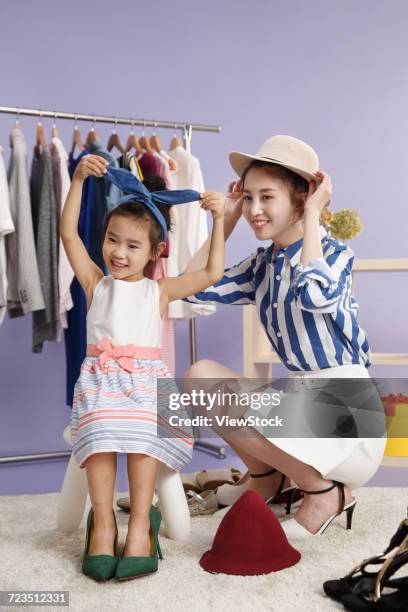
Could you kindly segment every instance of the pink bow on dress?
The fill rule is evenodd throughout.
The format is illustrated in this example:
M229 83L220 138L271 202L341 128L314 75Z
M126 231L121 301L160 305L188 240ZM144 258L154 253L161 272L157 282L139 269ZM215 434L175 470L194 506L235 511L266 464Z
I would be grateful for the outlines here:
M118 361L121 367L129 372L134 371L133 361L135 353L135 347L133 344L123 345L113 345L106 336L100 340L96 346L98 350L100 350L99 358L102 368L105 368L105 362L110 359Z

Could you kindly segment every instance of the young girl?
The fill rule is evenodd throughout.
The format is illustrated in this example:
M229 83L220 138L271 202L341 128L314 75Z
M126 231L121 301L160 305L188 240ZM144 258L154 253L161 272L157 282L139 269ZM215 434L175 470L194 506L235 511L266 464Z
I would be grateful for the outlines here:
M230 185L231 196L225 217L225 236L229 237L242 213L258 239L270 243L267 248L262 247L238 264L225 270L224 277L212 287L186 299L191 302L212 301L228 304L255 304L261 322L274 349L289 372L291 390L303 390L315 386L324 387L328 378L369 378L370 351L366 335L358 322L358 304L351 294L351 274L354 255L350 247L330 237L320 221L326 215L331 196L331 182L328 175L319 170L319 161L314 149L300 140L287 136L273 136L266 141L254 156L235 152L230 154L231 165L242 180ZM256 489L266 500L275 501L283 491L293 494L289 478L296 482L305 494L302 504L295 518L283 523L286 534L304 538L323 532L337 515L346 510L349 527L356 502L350 491L366 483L377 470L382 459L386 441L385 437L265 438L256 431L254 436L224 437L248 466L248 473L235 491L242 492L247 488ZM231 378L242 376L225 366L206 359L195 363L184 375L188 378ZM186 269L186 273L193 271L205 259L209 244L204 244ZM377 403L371 420L377 419L383 436L384 415Z
M87 352L75 387L71 424L74 454L81 468L86 468L87 477L92 507L88 516L83 572L96 580L105 580L115 576L122 580L157 571L157 554L161 555L157 537L161 516L152 504L158 461L178 471L191 460L192 442L190 432L185 431L167 438L157 436L158 419L156 382L158 378L172 378L160 355L162 318L168 303L205 289L222 276L224 264L224 196L216 192L199 193L192 191L161 191L151 194L131 173L121 169L108 168L108 163L101 156L85 155L77 166L61 219L60 232L70 263L87 299ZM167 231L170 227L169 204L201 200L201 208L211 211L213 222L208 258L201 269L173 278L165 278L155 281L143 276L148 261L156 260L164 250ZM83 183L88 176L101 177L105 175L127 194L107 216L103 236L103 259L110 273L107 277L89 256L78 234L77 229ZM117 452L127 453L131 511L125 546L121 560L117 556L117 525L112 505L115 486Z

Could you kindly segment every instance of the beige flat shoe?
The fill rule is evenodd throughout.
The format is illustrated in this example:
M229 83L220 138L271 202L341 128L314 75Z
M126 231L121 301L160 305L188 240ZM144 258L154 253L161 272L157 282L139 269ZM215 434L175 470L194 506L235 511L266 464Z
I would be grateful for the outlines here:
M239 469L232 467L223 468L210 469L188 474L181 474L182 483L185 491L191 490L197 493L207 490L214 489L225 484L233 485L241 479L242 475Z
M232 467L224 468L204 470L198 473L196 477L196 482L203 492L210 489L215 489L225 484L233 485L241 479L242 475L241 471L239 469Z

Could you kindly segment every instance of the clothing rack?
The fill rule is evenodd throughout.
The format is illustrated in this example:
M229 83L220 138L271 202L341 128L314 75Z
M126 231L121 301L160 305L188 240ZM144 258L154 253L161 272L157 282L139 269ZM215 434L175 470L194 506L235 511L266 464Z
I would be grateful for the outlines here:
M121 117L113 116L89 114L64 112L65 111L53 111L38 109L15 107L0 106L0 113L12 114L16 115L17 120L20 115L35 116L39 118L46 117L55 119L60 119L80 121L91 121L93 124L98 122L103 123L117 124L169 129L183 129L191 132L193 130L219 133L222 130L220 126L201 124L195 124L188 122L174 122Z
M221 126L202 124L196 124L188 122L167 121L147 119L119 117L115 116L75 113L60 111L52 111L39 109L16 107L0 106L0 113L15 115L18 122L20 115L39 117L39 123L43 117L58 119L80 121L92 121L92 128L97 123L104 123L125 125L157 128L183 130L185 147L190 151L190 146L192 131L199 131L220 133ZM56 451L50 452L11 456L0 456L0 464L21 462L26 461L67 457L71 456L71 451ZM194 443L195 448L214 453L220 458L226 457L225 448L209 443L197 438ZM196 340L195 317L192 317L189 321L190 359L192 365L196 360Z

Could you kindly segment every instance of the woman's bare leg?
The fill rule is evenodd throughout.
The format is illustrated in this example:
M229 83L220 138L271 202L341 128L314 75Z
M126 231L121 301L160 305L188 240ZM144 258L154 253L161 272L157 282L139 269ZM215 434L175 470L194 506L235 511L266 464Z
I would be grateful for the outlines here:
M249 461L248 456L257 462L258 466L265 465L274 467L291 478L301 488L307 490L319 490L328 488L333 482L323 478L320 472L308 464L302 462L287 453L265 438L254 429L253 436L222 435L223 439L234 448L244 462ZM339 508L339 490L335 488L324 495L306 495L296 516L297 521L312 533L316 532L326 520L330 516ZM206 360L197 362L183 374L187 378L225 378L240 377L242 376L218 363ZM353 499L349 488L345 485L345 502L348 503ZM258 481L267 480L263 478Z
M130 499L130 515L126 540L123 556L150 556L150 541L149 537L150 525L150 519L149 515L153 497L157 473L158 461L154 458L144 454L134 453L128 453L127 459Z
M281 472L286 474L302 489L314 491L325 489L332 485L332 481L324 479L319 471L311 466L298 460L281 449L254 430L254 437L240 437L238 444L243 452L249 452L259 460L274 466ZM297 521L312 533L316 532L328 518L338 510L339 504L339 492L337 487L323 495L305 495L300 508L295 516ZM351 502L353 498L349 489L345 484L344 490L345 494L345 504ZM229 436L223 436L226 442L230 443Z
M115 488L117 456L115 452L94 453L86 460L85 465L89 492L94 515L94 529L89 551L89 555L95 555L104 554L111 555L115 553L113 549L116 531L113 513L113 500Z
M208 360L199 360L184 373L184 379L204 378L213 379L242 378L243 376L237 372L218 363ZM250 453L242 449L239 443L239 439L233 437L226 440L227 442L245 464L249 473L258 474L266 472L271 470L271 464L259 460ZM278 489L281 479L281 473L277 472L269 476L255 479L250 479L249 489L257 491L264 499L270 498ZM183 390L188 392L188 379L183 382ZM287 476L284 481L283 487L290 486L290 480Z
M231 447L246 465L250 474L259 474L267 472L271 470L271 465L257 459L242 449L237 439L233 437L228 437L230 438L222 437ZM265 499L270 498L277 491L281 481L282 476L282 472L278 471L271 475L254 479L250 478L249 490L255 490ZM286 475L283 484L283 488L290 486L290 479Z

